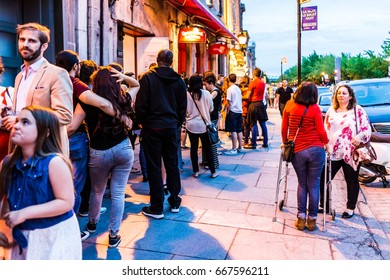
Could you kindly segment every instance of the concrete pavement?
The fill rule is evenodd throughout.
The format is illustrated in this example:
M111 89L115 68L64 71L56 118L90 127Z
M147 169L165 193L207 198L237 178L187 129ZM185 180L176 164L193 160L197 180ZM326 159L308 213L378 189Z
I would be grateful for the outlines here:
M201 167L199 178L193 178L188 149L183 151L184 170L181 176L182 182L182 205L178 214L170 213L167 201L164 220L155 220L142 215L141 208L149 204L148 183L142 183L142 175L130 175L126 192L125 212L120 232L122 240L118 248L108 249L108 227L109 211L102 215L96 231L90 238L83 242L83 259L90 260L104 259L115 260L277 260L390 260L390 213L389 209L390 197L390 188L386 189L378 181L363 187L354 217L348 220L342 219L340 214L344 211L346 199L346 185L339 174L333 181L333 207L337 213L334 221L329 214L326 218L326 229L322 224L322 214L318 220L318 229L312 232L297 230L294 225L296 217L296 192L297 180L292 165L288 176L288 197L282 210L277 209L277 220L273 222L275 206L275 193L280 153L280 116L278 110L268 108L269 120L267 124L271 146L267 149L246 150L234 156L219 155L219 177L211 180L210 171ZM224 131L219 133L226 148L230 148L231 142ZM87 222L87 218L78 218L82 229ZM135 167L139 168L137 144L135 159ZM110 209L110 199L104 199L103 205ZM283 198L283 189L281 189L278 202Z

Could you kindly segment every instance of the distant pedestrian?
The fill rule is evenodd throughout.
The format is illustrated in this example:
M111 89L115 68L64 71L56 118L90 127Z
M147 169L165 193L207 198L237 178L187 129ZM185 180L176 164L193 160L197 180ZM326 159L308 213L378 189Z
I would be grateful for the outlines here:
M203 83L205 87L210 93L213 103L214 110L210 113L210 119L213 124L218 128L222 106L222 93L220 89L216 87L216 78L214 73L210 71L206 71L203 75ZM221 146L222 143L218 137L219 141L217 144L211 144L211 148L213 156L215 169L219 167L218 152L218 146ZM202 147L202 164L208 167L207 157L205 152Z
M253 70L253 75L254 79L250 83L248 87L249 94L248 99L249 105L248 110L247 123L251 130L251 143L244 146L245 149L256 149L256 142L258 134L258 127L257 122L259 122L262 130L263 142L262 148L268 148L268 132L266 124L268 117L266 109L266 104L267 104L265 96L266 86L265 82L260 78L261 71L258 67Z
M242 142L243 138L242 129L242 94L240 88L235 84L237 79L236 74L233 73L228 76L229 82L229 86L227 90L226 99L226 110L227 114L226 119L225 130L231 133L232 149L223 153L226 155L235 155L238 153L242 152Z
M282 86L277 89L275 95L276 96L275 103L275 107L277 104L280 112L281 117L283 115L283 111L286 104L292 97L293 92L294 92L292 88L288 86L287 80L283 80L282 85Z
M8 246L12 245L11 259L45 260L54 259L70 259L81 260L82 252L79 225L76 217L72 209L74 205L74 193L70 161L63 156L61 149L59 123L57 116L51 109L33 106L28 106L19 112L17 121L11 130L11 142L16 145L15 150L8 156L4 160L1 167L0 196L0 202L6 196L4 218L8 227L12 228L12 235L16 244L2 244Z
M164 49L159 51L157 58L157 67L150 69L147 73L143 74L140 80L140 90L137 96L135 105L136 117L139 122L142 126L141 135L141 139L144 149L146 159L149 178L150 196L150 206L142 207L142 213L147 216L157 219L162 219L164 216L163 208L164 200L164 191L161 165L163 158L167 176L167 185L170 195L168 199L171 208L171 212L178 213L181 202L179 195L181 188L180 172L178 166L178 152L180 140L178 131L182 125L185 118L187 105L186 86L180 75L171 68L173 61L173 54L169 49Z
M316 223L318 206L320 194L320 177L325 161L325 153L324 146L329 142L322 120L322 115L319 106L317 105L318 93L316 85L310 82L303 82L296 91L292 100L288 101L284 110L282 122L282 136L283 144L290 140L295 140L294 154L292 164L296 173L298 180L297 201L298 205L297 218L295 225L298 230L304 230L305 226L311 231L316 230ZM302 127L298 127L302 119Z

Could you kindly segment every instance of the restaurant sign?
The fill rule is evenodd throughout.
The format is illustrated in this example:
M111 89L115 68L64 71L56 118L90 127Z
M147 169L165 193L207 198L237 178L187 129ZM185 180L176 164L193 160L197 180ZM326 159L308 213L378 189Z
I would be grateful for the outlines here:
M214 43L209 46L209 54L212 55L228 55L229 53L229 49L227 45L222 43Z
M179 43L206 43L206 32L202 29L198 27L193 27L189 26L191 27L185 27L180 29L178 39Z

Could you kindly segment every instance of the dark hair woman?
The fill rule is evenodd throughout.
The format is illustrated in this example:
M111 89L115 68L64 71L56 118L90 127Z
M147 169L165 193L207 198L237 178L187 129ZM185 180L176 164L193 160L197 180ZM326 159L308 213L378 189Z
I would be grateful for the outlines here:
M193 176L197 178L199 175L198 152L198 147L199 139L201 140L202 146L206 154L208 165L210 169L212 178L216 178L218 174L215 169L214 161L211 149L211 144L209 140L205 122L209 125L211 123L210 114L213 110L213 104L211 96L208 91L203 89L202 76L195 74L189 78L189 86L187 94L187 110L186 127L189 137L191 146L190 150L190 154L193 172L194 172Z
M294 155L292 161L293 166L298 178L297 200L298 204L297 218L295 225L298 230L304 230L305 224L310 231L316 230L316 223L320 193L320 177L325 161L325 154L324 145L328 143L328 138L325 131L319 106L317 105L318 93L316 85L310 82L303 82L297 89L292 99L287 102L283 112L282 125L282 137L283 143L295 139ZM303 117L302 125L298 131L298 127ZM308 217L305 216L308 211ZM307 208L307 200L309 201Z
M100 218L100 210L104 193L109 176L111 175L110 185L111 203L111 210L109 226L109 247L117 247L121 240L119 231L124 209L124 205L125 189L133 162L134 156L128 136L128 130L130 129L122 119L127 117L131 110L129 93L123 94L121 90L120 82L125 79L130 83L131 89L138 91L139 87L139 82L109 67L102 67L91 76L93 92L110 101L118 116L112 117L102 112L98 108L86 105L81 103L82 110L77 104L76 112L84 110L86 117L85 119L87 124L90 136L90 152L89 169L92 184L89 205L89 221L85 228L91 233L96 231L97 224Z

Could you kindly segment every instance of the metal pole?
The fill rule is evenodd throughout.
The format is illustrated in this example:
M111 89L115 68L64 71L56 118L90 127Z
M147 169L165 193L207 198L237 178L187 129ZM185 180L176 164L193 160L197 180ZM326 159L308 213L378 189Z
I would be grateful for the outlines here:
M283 62L281 59L281 78L282 82L284 78L283 75L283 68L282 64L283 66Z
M297 66L298 82L298 86L300 85L301 81L301 7L300 0L297 0L297 31L298 49L298 62Z

